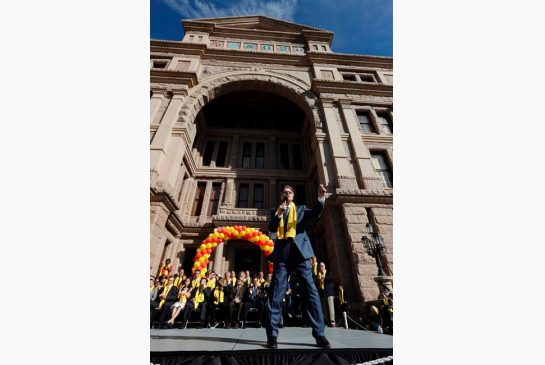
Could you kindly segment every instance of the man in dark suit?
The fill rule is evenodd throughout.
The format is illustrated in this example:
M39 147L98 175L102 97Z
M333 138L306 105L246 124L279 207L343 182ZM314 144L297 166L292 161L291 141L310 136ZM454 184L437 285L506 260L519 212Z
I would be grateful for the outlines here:
M293 271L299 278L301 297L309 323L312 328L312 335L316 340L317 346L329 349L330 345L324 334L325 327L320 299L313 277L310 259L314 254L309 238L304 227L309 219L317 218L323 210L326 189L321 184L318 189L318 202L312 210L304 206L297 207L293 202L295 194L294 188L286 184L281 191L281 203L278 208L272 211L268 228L271 233L276 231L276 240L273 255L274 268L273 279L269 289L269 299L267 304L266 319L267 348L277 348L278 327L281 317L282 300L286 291L288 273Z
M171 306L178 300L178 296L179 292L178 288L173 285L174 279L172 276L168 280L167 284L159 295L160 302L157 310L161 326L165 327L167 322L171 315Z
M252 285L248 289L245 296L244 300L243 317L243 329L245 326L247 321L248 313L250 308L257 308L259 312L259 322L258 326L261 327L262 323L262 319L264 310L264 305L263 301L264 295L263 290L260 285L258 276L252 279Z
M243 278L239 278L235 287L231 291L230 295L229 312L229 322L228 327L231 327L233 320L232 316L234 311L237 310L237 319L234 328L239 328L240 317L243 307L243 301L246 295L247 288L244 282Z

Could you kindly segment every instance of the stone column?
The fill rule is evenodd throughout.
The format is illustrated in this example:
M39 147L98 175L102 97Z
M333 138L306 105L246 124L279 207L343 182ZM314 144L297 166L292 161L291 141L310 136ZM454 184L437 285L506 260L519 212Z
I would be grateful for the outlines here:
M161 257L166 240L165 229L165 225L169 215L169 211L161 204L152 204L150 211L150 274L155 276L159 269Z
M234 207L234 204L232 200L233 195L234 183L234 179L232 178L228 178L226 184L224 199L224 206L230 208Z
M152 95L150 101L150 122L152 122L158 110L161 105L166 94L166 91L161 89L152 89Z
M334 165L336 171L337 183L337 188L350 189L357 188L357 182L351 171L351 168L347 158L347 154L345 150L341 136L342 130L341 131L342 126L336 118L341 116L338 113L337 106L333 104L333 100L322 100L326 126L331 148Z
M212 187L212 181L207 181L206 184L205 192L202 204L201 213L199 217L199 222L205 222L207 216L209 204L210 204L210 199Z
M362 139L362 134L358 126L359 123L356 119L355 114L350 107L351 103L348 101L341 101L339 104L345 120L355 156L357 169L360 176L361 176L360 187L367 190L383 191L383 184L376 172L371 159L369 148L364 143Z
M152 177L152 181L157 180L157 186L170 187L171 192L175 183L175 178L177 173L176 169L172 169L173 166L180 166L185 150L185 143L181 136L176 138L171 137L172 129L178 118L183 102L184 92L176 92L172 94L172 99L162 119L158 129L154 137L150 147L150 169L152 173L158 175L156 179Z
M221 242L216 248L214 258L213 272L214 270L219 276L223 267L222 269L223 256L224 242Z
M334 182L335 171L333 167L332 168L333 162L328 157L330 151L326 151L329 149L329 145L324 145L325 139L326 138L325 134L319 134L317 133L313 142L313 148L317 166L317 171L319 182L324 184L327 190L331 192L335 189L335 180Z
M237 160L239 137L237 134L234 134L232 140L232 147L230 150L230 155L228 159L227 160L229 164L234 169L237 165Z

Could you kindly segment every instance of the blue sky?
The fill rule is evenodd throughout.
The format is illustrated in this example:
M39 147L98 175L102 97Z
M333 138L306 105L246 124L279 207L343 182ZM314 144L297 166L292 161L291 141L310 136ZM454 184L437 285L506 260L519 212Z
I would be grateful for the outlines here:
M213 0L150 0L150 35L151 39L179 40L183 37L183 32L180 19L210 17L235 16L253 14L267 15L276 18L333 31L334 35L332 46L333 52L360 54L393 57L392 34L392 15L393 11L392 0Z

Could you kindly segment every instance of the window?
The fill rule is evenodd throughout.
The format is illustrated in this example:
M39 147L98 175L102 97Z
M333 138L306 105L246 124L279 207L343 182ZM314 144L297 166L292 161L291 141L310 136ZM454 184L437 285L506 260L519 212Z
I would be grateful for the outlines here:
M226 141L218 141L210 140L206 142L206 143L203 155L202 166L210 166L215 160L215 167L225 167L227 156L227 149L228 145Z
M380 177L382 178L384 186L389 188L393 188L393 178L392 173L389 167L385 153L379 152L377 153L371 153L371 155L375 169Z
M361 81L366 82L376 82L376 81L373 75L369 74L359 74Z
M237 205L238 208L248 208L249 187L249 184L240 184L239 187L239 191Z
M197 184L197 188L195 194L194 202L191 215L194 216L199 216L201 213L204 197L206 188L206 184L204 182L200 182Z
M163 69L167 67L168 61L162 61L156 60L154 61L153 62L153 68Z
M385 134L393 134L393 127L392 122L390 116L388 112L378 112L377 114L377 118L379 123L382 127L382 131L383 130Z
M279 143L279 168L287 170L303 170L303 162L301 150L301 147L299 143L284 143Z
M240 183L238 189L237 208L256 208L261 209L265 207L265 192L264 183Z
M242 167L245 168L250 168L252 144L248 142L244 142L246 143L243 143L242 162Z
M363 133L371 134L372 133L376 133L370 119L369 114L368 112L364 111L358 111L356 112L360 126L360 127Z
M289 169L289 157L288 144L284 143L281 143L279 147L280 147L280 167L283 169Z
M264 143L256 143L256 151L255 164L255 168L264 168Z
M313 45L313 50L317 50L316 51L318 50L318 45Z
M214 149L215 143L214 141L208 141L206 144L206 146L203 158L203 166L210 166Z
M324 45L321 46L322 50L323 51L327 51L327 47Z
M342 74L343 80L348 81L357 81L356 76L355 74L343 74L345 73Z
M227 152L227 142L223 141L220 141L216 161L216 167L224 167L225 165L226 156Z
M292 152L294 167L297 170L302 170L303 168L300 145L296 144L292 144Z
M263 184L255 184L254 187L254 199L253 204L254 208L263 208L264 206L264 189Z
M238 162L238 167L247 168L252 168L261 169L265 168L266 163L265 156L265 142L243 142L242 147L239 153Z
M212 189L210 199L210 203L208 207L208 216L216 215L218 211L219 204L220 198L221 183L217 182L216 182L212 184Z

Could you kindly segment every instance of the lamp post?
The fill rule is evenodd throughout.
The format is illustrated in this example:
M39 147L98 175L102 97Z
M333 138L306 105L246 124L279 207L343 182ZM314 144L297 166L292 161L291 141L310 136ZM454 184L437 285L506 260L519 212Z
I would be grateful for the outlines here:
M389 283L391 285L392 278L386 275L383 269L381 259L387 252L383 237L379 234L375 232L372 224L368 222L367 227L368 235L372 237L370 238L366 235L362 236L363 244L366 250L369 255L375 258L376 263L378 271L377 277L375 277L375 281L379 284L379 289L381 286L388 291L392 291L388 286Z
M366 250L369 255L375 258L378 271L378 276L384 276L385 274L382 267L381 258L386 252L386 248L384 244L384 240L382 236L374 232L372 224L368 222L367 227L368 233L373 237L370 240L366 235L362 236L363 243Z

